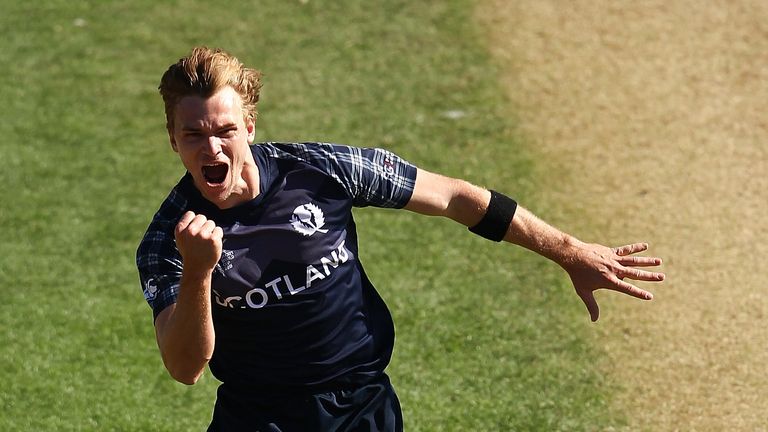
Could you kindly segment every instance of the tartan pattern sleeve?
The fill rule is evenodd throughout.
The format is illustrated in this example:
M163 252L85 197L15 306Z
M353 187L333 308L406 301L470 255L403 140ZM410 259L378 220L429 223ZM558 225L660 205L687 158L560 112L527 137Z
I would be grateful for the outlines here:
M344 188L353 200L353 204L358 207L371 206L390 208L402 208L408 203L413 192L417 171L416 167L388 150L377 148L364 148L326 143L266 143L262 145L270 156L280 158L288 158L297 159L324 171Z
M150 224L137 250L136 259L140 279L145 299L152 309L155 318L165 308L176 302L183 267L182 260L175 243L174 232L175 226L186 207L187 201L176 187L170 194L163 203Z

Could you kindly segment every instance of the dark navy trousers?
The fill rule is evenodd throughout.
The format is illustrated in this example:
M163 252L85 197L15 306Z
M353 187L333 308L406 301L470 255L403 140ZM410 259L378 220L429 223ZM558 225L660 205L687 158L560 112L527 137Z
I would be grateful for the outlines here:
M403 421L399 401L387 375L383 374L373 381L356 388L309 395L268 398L250 398L223 383L219 388L212 420L207 432L384 432L403 432Z

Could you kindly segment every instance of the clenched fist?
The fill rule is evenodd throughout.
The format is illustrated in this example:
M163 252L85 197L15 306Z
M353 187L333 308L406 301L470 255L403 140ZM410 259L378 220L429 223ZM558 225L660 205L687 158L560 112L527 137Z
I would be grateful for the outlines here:
M222 251L223 230L217 226L213 220L209 220L203 215L187 211L181 218L175 228L176 245L184 261L184 267L202 271L207 270L211 271L219 261Z

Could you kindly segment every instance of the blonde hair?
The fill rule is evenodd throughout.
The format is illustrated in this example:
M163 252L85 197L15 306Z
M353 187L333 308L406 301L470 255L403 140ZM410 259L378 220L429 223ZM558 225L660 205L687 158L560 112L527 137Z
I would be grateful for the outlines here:
M212 49L203 46L193 48L190 54L169 67L162 77L159 87L165 106L167 128L172 131L176 106L183 97L194 95L207 98L226 86L230 86L240 95L245 119L256 120L260 89L262 85L261 80L261 74L258 70L247 68L235 57L220 49Z

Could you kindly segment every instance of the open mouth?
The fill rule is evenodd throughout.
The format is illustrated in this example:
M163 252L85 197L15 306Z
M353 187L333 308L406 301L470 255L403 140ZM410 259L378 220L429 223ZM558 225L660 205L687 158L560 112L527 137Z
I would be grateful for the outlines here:
M214 185L218 185L224 182L226 178L228 171L228 165L224 163L213 163L215 164L205 165L202 168L202 172L205 179L208 183Z

